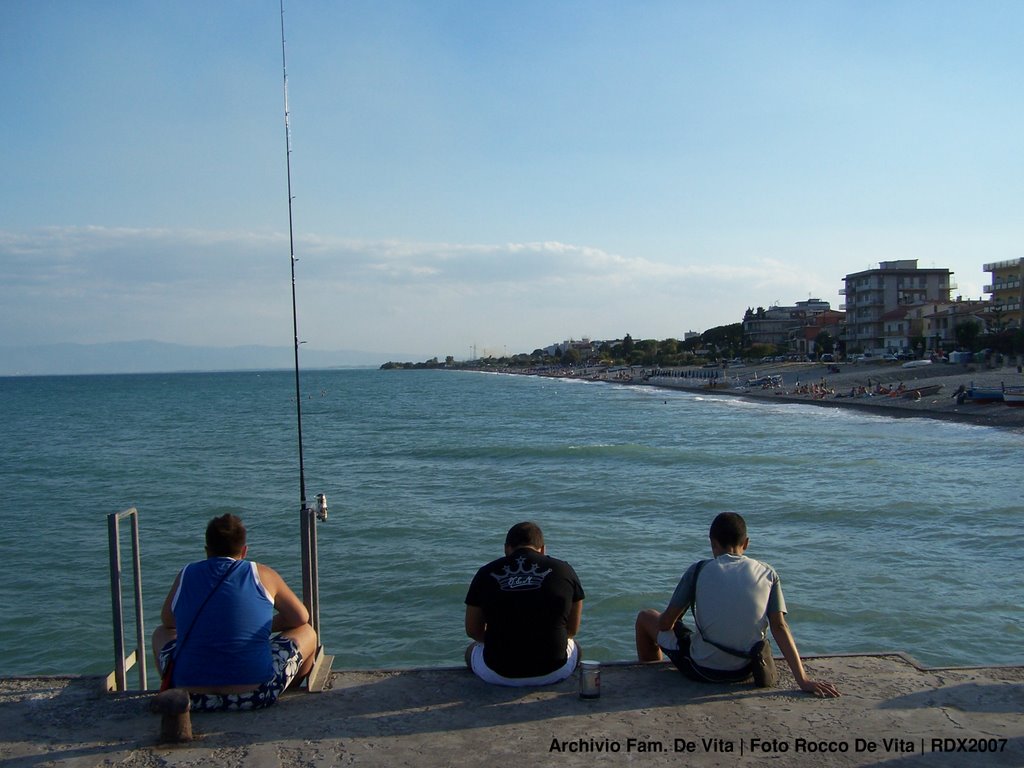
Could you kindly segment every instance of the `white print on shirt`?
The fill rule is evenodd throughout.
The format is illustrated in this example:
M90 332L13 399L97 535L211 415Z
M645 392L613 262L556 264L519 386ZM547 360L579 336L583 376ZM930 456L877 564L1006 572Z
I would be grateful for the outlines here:
M511 570L507 564L504 568L504 572L500 574L494 573L489 574L498 582L501 591L520 591L540 589L546 576L552 572L551 568L542 572L538 572L538 565L534 563L528 571L524 569L525 556L516 559L516 571Z

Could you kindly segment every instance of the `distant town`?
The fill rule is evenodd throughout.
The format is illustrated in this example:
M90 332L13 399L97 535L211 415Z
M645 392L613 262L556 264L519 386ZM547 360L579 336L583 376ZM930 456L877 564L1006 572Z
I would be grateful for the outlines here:
M918 267L917 260L882 261L877 268L846 275L840 293L846 300L837 310L818 298L795 302L792 306L747 307L740 321L699 332L689 330L679 339L634 339L629 333L616 340L568 339L527 353L456 361L452 356L420 362L387 362L382 369L433 368L521 368L636 365L665 368L758 360L842 362L863 359L947 359L951 353L1024 355L1022 308L1024 301L1024 258L984 264L990 279L983 291L990 297L974 300L952 295L956 289L950 269Z

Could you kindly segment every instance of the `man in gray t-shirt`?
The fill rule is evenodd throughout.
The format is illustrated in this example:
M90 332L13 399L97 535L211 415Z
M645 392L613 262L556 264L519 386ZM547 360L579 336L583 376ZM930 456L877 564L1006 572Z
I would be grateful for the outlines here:
M806 674L794 640L785 619L786 607L779 576L771 566L744 556L749 543L744 519L736 513L726 512L718 515L711 525L710 540L714 559L695 563L684 573L664 612L648 609L641 611L636 620L636 645L639 661L661 661L663 651L683 673L692 679L720 682L737 682L751 678L752 661L742 655L761 641L768 642L765 636L768 626L800 689L821 696L838 696L839 692L831 683L812 680ZM690 632L679 619L692 607L697 632Z

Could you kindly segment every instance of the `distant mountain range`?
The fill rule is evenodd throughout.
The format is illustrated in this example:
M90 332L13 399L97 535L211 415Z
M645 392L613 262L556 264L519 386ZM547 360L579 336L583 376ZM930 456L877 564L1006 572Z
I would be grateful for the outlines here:
M221 348L190 346L152 341L132 341L95 344L55 344L31 346L0 346L0 376L170 372L291 369L294 365L294 350L289 347L243 346ZM390 360L414 359L415 355L344 350L328 351L309 349L304 346L300 348L300 367L304 369L344 367L376 367Z

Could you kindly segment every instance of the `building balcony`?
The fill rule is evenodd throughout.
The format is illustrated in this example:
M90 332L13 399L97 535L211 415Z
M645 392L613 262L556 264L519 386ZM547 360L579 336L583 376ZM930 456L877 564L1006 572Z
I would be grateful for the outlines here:
M1003 269L1008 269L1022 266L1021 265L1021 259L1016 259L1006 260L999 262L989 263L983 265L982 271L987 272L992 272Z
M1010 281L1002 282L986 285L983 288L983 292L988 293L996 293L1011 290L1019 290L1021 286L1021 282L1018 280L1012 280Z

